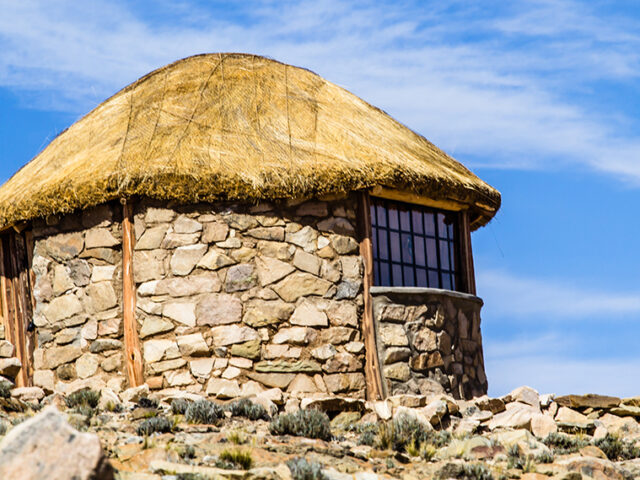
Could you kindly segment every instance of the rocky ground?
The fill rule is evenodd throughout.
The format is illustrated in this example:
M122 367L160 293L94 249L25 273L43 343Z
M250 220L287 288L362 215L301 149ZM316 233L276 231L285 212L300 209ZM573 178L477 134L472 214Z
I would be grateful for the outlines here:
M388 478L415 479L459 479L480 480L518 478L523 480L554 479L640 479L640 398L622 399L592 395L555 397L522 387L502 398L482 397L468 402L441 395L432 397L399 395L378 403L332 397L288 401L277 388L247 400L218 404L185 392L150 394L145 386L123 391L119 396L105 388L102 392L83 390L64 397L58 394L46 396L39 388L13 389L0 385L0 478L163 480L246 479L340 480L345 479L371 480ZM75 477L63 475L71 468Z

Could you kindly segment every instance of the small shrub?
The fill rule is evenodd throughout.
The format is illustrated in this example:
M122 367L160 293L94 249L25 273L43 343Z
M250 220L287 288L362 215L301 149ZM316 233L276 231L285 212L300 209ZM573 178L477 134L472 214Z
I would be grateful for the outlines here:
M490 471L485 465L479 464L462 464L461 474L457 478L460 480L493 480L493 476Z
M137 405L141 408L152 409L157 409L159 405L159 403L157 400L148 398L149 397L142 397L137 401Z
M265 408L261 405L255 404L248 399L245 398L232 402L229 409L233 417L239 416L247 418L251 420L269 420L270 417Z
M100 398L100 393L92 390L81 390L83 391L78 391L71 394L65 398L65 403L68 408L85 407L90 407L93 409L97 408Z
M196 457L195 448L191 445L185 445L178 448L177 452L180 458L184 460L192 459Z
M419 455L422 458L426 461L432 461L435 456L438 450L438 448L432 444L431 444L426 443L421 445Z
M108 412L115 413L120 413L124 410L122 404L109 400L105 405L104 410Z
M555 459L553 453L549 452L543 452L535 457L536 462L544 464L548 464L553 463Z
M154 417L145 420L139 425L137 431L138 435L145 436L151 435L151 434L156 432L163 433L171 432L173 428L173 422L165 417Z
M213 425L218 423L224 416L224 411L221 406L208 400L200 400L190 404L187 408L185 414L186 421L190 423L198 424Z
M401 415L391 421L387 422L380 425L375 442L376 446L382 449L389 449L400 452L405 452L410 444L419 445L428 441L430 437L431 432L413 416L405 415Z
M543 441L543 443L552 449L554 453L562 455L563 454L568 454L575 453L589 443L583 439L560 433L550 433Z
M171 409L173 414L180 415L184 415L187 409L192 402L186 399L182 398L172 399L171 405Z
M608 459L613 461L634 459L640 457L640 450L632 443L621 439L617 436L608 434L603 438L595 441L594 444L604 452Z
M217 468L232 469L238 469L247 470L251 468L253 464L253 460L250 451L244 450L236 450L225 450L220 454L219 459L216 463Z
M227 440L231 443L237 445L241 445L246 443L247 441L246 437L239 432L237 431L233 431L227 436Z
M274 435L288 435L300 436L325 440L330 440L332 436L330 426L330 422L328 416L323 412L315 410L300 410L291 414L280 414L270 423L269 428L270 433Z
M314 462L309 463L305 458L295 458L285 462L290 471L293 480L327 480L327 477L322 472L322 465L318 463Z
M73 412L83 415L89 418L89 419L93 417L95 413L95 409L90 406L86 405L79 405L73 409Z
M10 383L4 381L0 383L0 398L7 398L7 399L11 397L11 387Z

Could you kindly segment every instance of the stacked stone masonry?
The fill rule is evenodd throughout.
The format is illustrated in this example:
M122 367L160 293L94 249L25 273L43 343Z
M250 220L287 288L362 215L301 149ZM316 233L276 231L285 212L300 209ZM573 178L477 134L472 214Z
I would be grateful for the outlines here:
M248 206L224 205L177 206L145 200L137 205L134 220L136 242L133 260L137 297L137 319L143 353L146 382L153 389L177 388L223 398L249 395L274 387L299 395L337 393L361 398L365 396L364 349L359 323L362 313L362 263L355 231L355 200L348 198L333 202L314 202ZM115 203L74 215L34 223L35 250L34 259L36 310L34 319L39 338L34 357L35 368L34 383L45 388L67 391L84 379L103 382L117 392L126 387L123 359L121 206Z
M378 350L387 392L390 395L409 393L427 395L433 393L447 392L463 399L484 395L487 391L487 380L485 376L480 325L480 310L483 302L475 296L442 290L421 288L397 288L373 287L372 291Z

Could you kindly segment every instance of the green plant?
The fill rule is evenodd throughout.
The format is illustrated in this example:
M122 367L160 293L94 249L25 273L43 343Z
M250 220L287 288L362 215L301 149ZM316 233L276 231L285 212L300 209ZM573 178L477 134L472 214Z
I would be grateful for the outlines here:
M309 463L306 459L298 457L287 461L286 464L290 471L293 480L326 480L327 478L322 471L322 465L318 463L314 462Z
M401 452L407 451L407 447L412 444L419 445L428 441L431 433L425 426L414 417L409 415L401 415L391 421L385 422L379 426L378 433L376 437L375 444L378 448L385 449L389 449Z
M332 436L329 418L325 413L317 410L300 410L291 414L281 414L272 420L269 426L270 433L274 435L288 435L300 436L325 440L330 440Z
M432 444L426 443L425 443L421 445L419 455L421 457L426 461L431 461L435 456L438 450L437 447Z
M461 475L456 477L460 480L493 480L493 476L490 471L485 465L481 464L462 464Z
M567 454L574 453L588 444L584 439L560 433L550 433L543 441L543 443L552 449L555 454Z
M599 448L604 452L608 459L613 461L634 459L640 457L640 450L633 443L620 439L618 436L607 434L605 438L599 439L594 442L595 446Z
M172 431L173 427L173 422L165 417L153 417L143 421L138 427L137 432L138 435L145 436L151 435L153 433L157 432L162 433L166 433Z
M247 441L246 437L239 432L237 431L233 431L227 435L227 440L231 443L237 445L241 445L246 443Z
M265 408L261 405L255 404L248 399L244 398L233 402L229 407L230 412L234 417L238 416L247 418L251 420L269 420L270 417Z
M98 405L100 398L100 393L92 390L81 390L71 394L65 398L65 403L68 408L73 408L87 406L95 409Z
M250 451L235 449L233 450L226 450L222 451L216 464L217 468L232 469L238 469L247 470L251 468L253 464L253 460Z
M224 411L221 406L208 400L200 400L190 404L187 408L185 414L186 421L190 423L213 425L218 423L224 416Z
M549 464L554 462L555 459L553 453L549 452L544 452L540 454L539 454L535 457L535 461L539 463L545 464Z
M178 398L171 401L171 409L173 414L185 415L187 409L192 402L186 399L182 398Z
M136 402L139 407L141 408L154 409L158 408L159 404L158 400L147 398L149 397L142 397Z
M0 398L10 398L11 396L11 390L12 388L10 383L4 381L0 383Z
M115 413L120 413L124 410L122 404L110 400L109 399L104 406L104 410L108 412Z
M180 458L184 460L191 459L195 458L196 454L195 452L195 448L191 445L186 445L178 447L177 452Z

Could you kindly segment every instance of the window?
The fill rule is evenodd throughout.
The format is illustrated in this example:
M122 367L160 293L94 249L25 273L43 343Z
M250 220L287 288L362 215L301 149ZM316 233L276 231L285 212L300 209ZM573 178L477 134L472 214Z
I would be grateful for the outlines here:
M456 290L461 289L458 232L458 215L454 212L450 212L378 198L371 198L372 239L374 263L374 281L376 286L387 286L426 287Z

